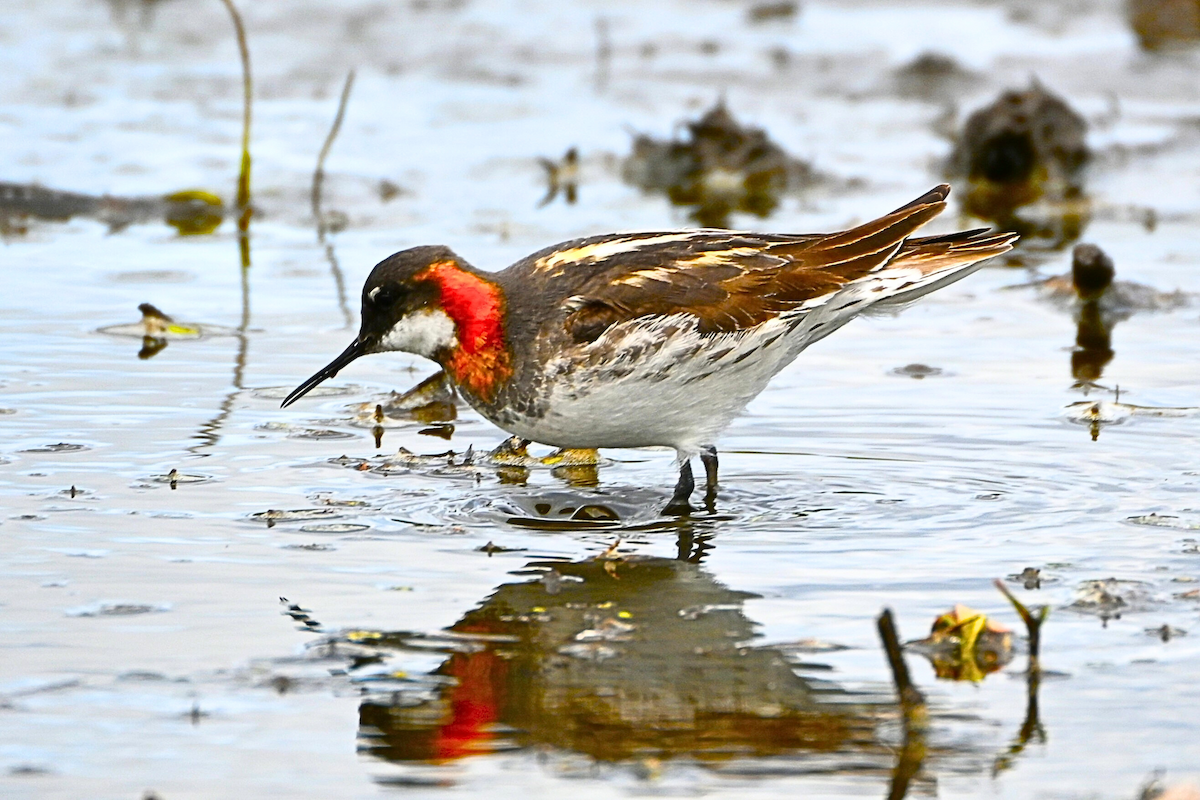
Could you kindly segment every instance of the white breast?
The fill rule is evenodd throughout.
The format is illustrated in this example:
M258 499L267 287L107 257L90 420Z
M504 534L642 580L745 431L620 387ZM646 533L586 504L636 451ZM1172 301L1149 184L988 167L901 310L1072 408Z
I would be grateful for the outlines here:
M382 338L378 347L378 352L403 351L431 358L440 350L457 346L457 330L454 322L442 309L425 309L408 314L398 321Z

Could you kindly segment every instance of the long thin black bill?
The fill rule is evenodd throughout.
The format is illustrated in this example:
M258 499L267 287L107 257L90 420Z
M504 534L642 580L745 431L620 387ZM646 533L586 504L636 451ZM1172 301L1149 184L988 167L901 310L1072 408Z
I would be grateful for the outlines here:
M327 379L334 377L340 370L359 357L366 354L367 350L366 344L356 338L344 351L331 362L292 391L282 403L280 408L285 408Z

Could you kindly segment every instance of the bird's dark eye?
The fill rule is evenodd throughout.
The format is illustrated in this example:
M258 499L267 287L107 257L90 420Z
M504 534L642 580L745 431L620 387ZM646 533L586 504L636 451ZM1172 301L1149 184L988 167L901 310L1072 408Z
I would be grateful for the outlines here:
M384 307L390 305L397 299L398 295L396 291L389 287L380 287L369 294L372 303L378 307Z

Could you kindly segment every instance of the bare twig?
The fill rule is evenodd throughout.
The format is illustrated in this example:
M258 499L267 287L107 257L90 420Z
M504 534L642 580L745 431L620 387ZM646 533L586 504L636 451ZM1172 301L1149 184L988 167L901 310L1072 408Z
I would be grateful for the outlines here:
M996 579L993 584L1011 603L1026 626L1028 635L1029 649L1029 656L1028 671L1032 673L1039 671L1040 630L1042 624L1048 616L1049 606L1041 606L1038 610L1036 616L1010 592L1001 580Z
M320 151L314 172L312 184L311 197L312 210L318 226L318 236L320 241L324 241L327 228L321 209L321 200L324 177L324 164L341 127L351 91L355 78L355 71L352 69L347 76L341 94L339 103L333 123Z
M926 699L917 687L912 683L904 657L891 610L885 608L877 620L877 625L896 688L904 720L904 742L892 771L892 778L888 796L889 800L903 800L912 781L921 769L926 753L925 732L928 720Z
M604 92L608 85L613 49L610 34L610 28L608 20L603 17L597 17L595 24L596 37L595 70L595 90L598 94Z
M251 195L250 190L251 159L250 152L251 109L252 105L252 84L250 59L246 35L241 17L231 0L222 0L231 16L235 29L243 71L243 129L241 162L238 181L237 204L241 213L239 220L239 230L244 233L248 228Z
M318 241L324 244L326 256L334 279L339 308L348 327L352 326L352 318L347 301L344 277L336 257L332 243L325 240L328 228L321 206L324 177L324 164L341 127L355 77L355 71L351 70L346 77L333 123L319 153L312 180L311 199L312 210L317 226Z
M920 690L912 683L902 651L891 610L885 608L877 620L878 629L889 664L907 727L924 729L927 719L926 699Z
M1041 673L1039 660L1040 628L1048 615L1049 607L1044 605L1038 609L1036 616L1010 592L1001 580L997 579L993 584L1011 603L1025 624L1028 632L1029 656L1026 674L1027 686L1027 704L1025 718L1013 742L1006 751L997 757L993 766L993 776L1012 767L1017 756L1022 753L1030 741L1046 742L1046 730L1040 720L1038 694L1040 686Z

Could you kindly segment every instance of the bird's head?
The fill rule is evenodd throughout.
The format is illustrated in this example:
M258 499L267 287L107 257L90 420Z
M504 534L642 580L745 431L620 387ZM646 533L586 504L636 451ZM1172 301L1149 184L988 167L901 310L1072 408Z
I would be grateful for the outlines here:
M353 342L329 364L295 389L283 402L284 408L361 356L379 352L402 351L424 356L441 364L456 381L487 400L498 379L505 380L511 372L504 332L504 307L501 289L456 256L447 246L424 246L397 252L374 267L363 287L360 332Z

